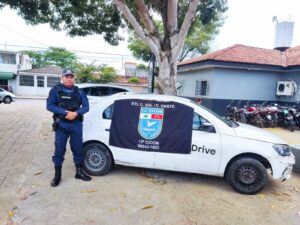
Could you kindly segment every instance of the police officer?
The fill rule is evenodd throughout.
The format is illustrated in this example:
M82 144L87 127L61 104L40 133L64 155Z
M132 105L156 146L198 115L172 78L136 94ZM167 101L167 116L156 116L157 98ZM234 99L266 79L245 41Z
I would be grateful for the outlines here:
M76 171L75 178L85 181L90 181L91 177L87 176L82 169L83 158L84 158L82 146L82 127L83 115L89 111L89 102L84 92L74 85L74 74L72 70L64 69L62 75L62 83L55 86L50 90L48 99L47 100L47 110L53 113L53 128L55 131L55 150L52 158L55 168L55 175L51 183L52 188L59 185L61 178L61 172L68 138L70 138L70 145L73 156L73 160L76 167Z

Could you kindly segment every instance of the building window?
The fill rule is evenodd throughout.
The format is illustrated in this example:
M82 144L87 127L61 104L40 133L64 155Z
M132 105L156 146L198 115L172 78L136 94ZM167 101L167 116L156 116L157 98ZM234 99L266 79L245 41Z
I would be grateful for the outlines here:
M209 85L208 81L198 80L196 80L196 84L195 95L197 96L202 95L200 96L205 96L209 95Z
M0 64L16 64L16 56L17 55L13 54L0 53Z
M34 87L34 76L28 75L20 75L20 81L19 79L20 83L20 86L25 86Z
M37 76L37 87L44 87L44 76Z
M0 86L3 85L8 85L8 80L4 80L0 79Z
M175 86L179 86L177 88L177 93L178 95L182 95L184 90L184 81L177 81L177 85Z
M136 76L136 69L134 68L125 68L125 76Z
M47 77L47 87L52 87L60 83L60 78L58 77Z

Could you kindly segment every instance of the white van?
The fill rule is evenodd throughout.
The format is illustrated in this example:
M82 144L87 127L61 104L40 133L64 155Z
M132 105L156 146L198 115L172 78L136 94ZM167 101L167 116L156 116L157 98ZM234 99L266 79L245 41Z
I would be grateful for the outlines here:
M96 104L86 115L83 126L83 136L85 156L84 167L87 172L92 175L103 175L109 172L113 164L146 168L203 174L224 177L236 191L246 194L254 194L260 191L266 186L268 179L268 172L272 174L273 179L284 181L290 177L295 159L290 147L284 140L266 131L252 126L225 120L203 107L197 105L190 100L178 97L161 95L125 93L121 93L102 98L101 103Z

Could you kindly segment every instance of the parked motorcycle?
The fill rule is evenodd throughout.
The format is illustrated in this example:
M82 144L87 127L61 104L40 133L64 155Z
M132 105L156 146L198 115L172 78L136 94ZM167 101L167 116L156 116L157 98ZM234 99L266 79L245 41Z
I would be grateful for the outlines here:
M267 101L260 105L249 104L249 100L244 107L240 107L241 100L235 105L233 105L234 101L232 100L230 104L227 107L228 114L226 116L227 119L256 126L261 128L264 127L275 127L279 126L288 128L290 131L294 131L296 127L300 127L300 102L293 106L281 106L275 103L271 104L267 104Z
M247 121L247 123L258 127L263 128L263 121L262 117L261 117L259 112L255 105L251 105L253 106L249 106L248 105L247 110L245 114Z
M243 123L247 123L246 117L245 114L246 109L245 108L241 108L239 107L241 102L240 100L237 106L232 106L233 102L233 100L227 107L228 114L227 114L225 118L229 120L231 120Z
M274 126L274 122L271 113L272 115L272 111L270 107L267 107L265 106L267 102L264 102L262 105L257 107L257 108L262 119L262 120L264 127L272 127Z
M281 107L279 108L278 117L278 122L279 126L288 128L289 130L293 132L295 129L295 124L294 120L293 111L291 110L287 107Z

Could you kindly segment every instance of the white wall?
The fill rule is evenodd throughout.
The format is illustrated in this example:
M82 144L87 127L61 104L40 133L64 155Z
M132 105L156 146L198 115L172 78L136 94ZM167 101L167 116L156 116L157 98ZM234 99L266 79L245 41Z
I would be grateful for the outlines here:
M23 74L23 75L27 75L34 76L34 86L20 86L20 76L22 76L22 75L18 75L16 79L16 85L15 94L18 96L41 96L43 97L48 96L51 87L47 87L47 77L58 77L58 75L49 75L35 74L37 75L31 74ZM37 87L37 77L40 76L44 76L44 87Z
M16 56L16 62L19 66L20 71L21 70L32 69L32 61L30 57L28 55L17 53ZM21 62L20 59L20 55L21 57Z
M26 69L32 69L32 62L29 56L24 54L18 53L8 53L11 54L15 54L15 58L16 64L0 64L0 71L4 72L8 72L17 73L17 72L20 68L21 70ZM6 53L4 52L0 52L1 53ZM20 59L20 55L21 57L21 62Z
M17 73L17 71L18 69L16 64L0 64L0 71L3 72L8 72Z

